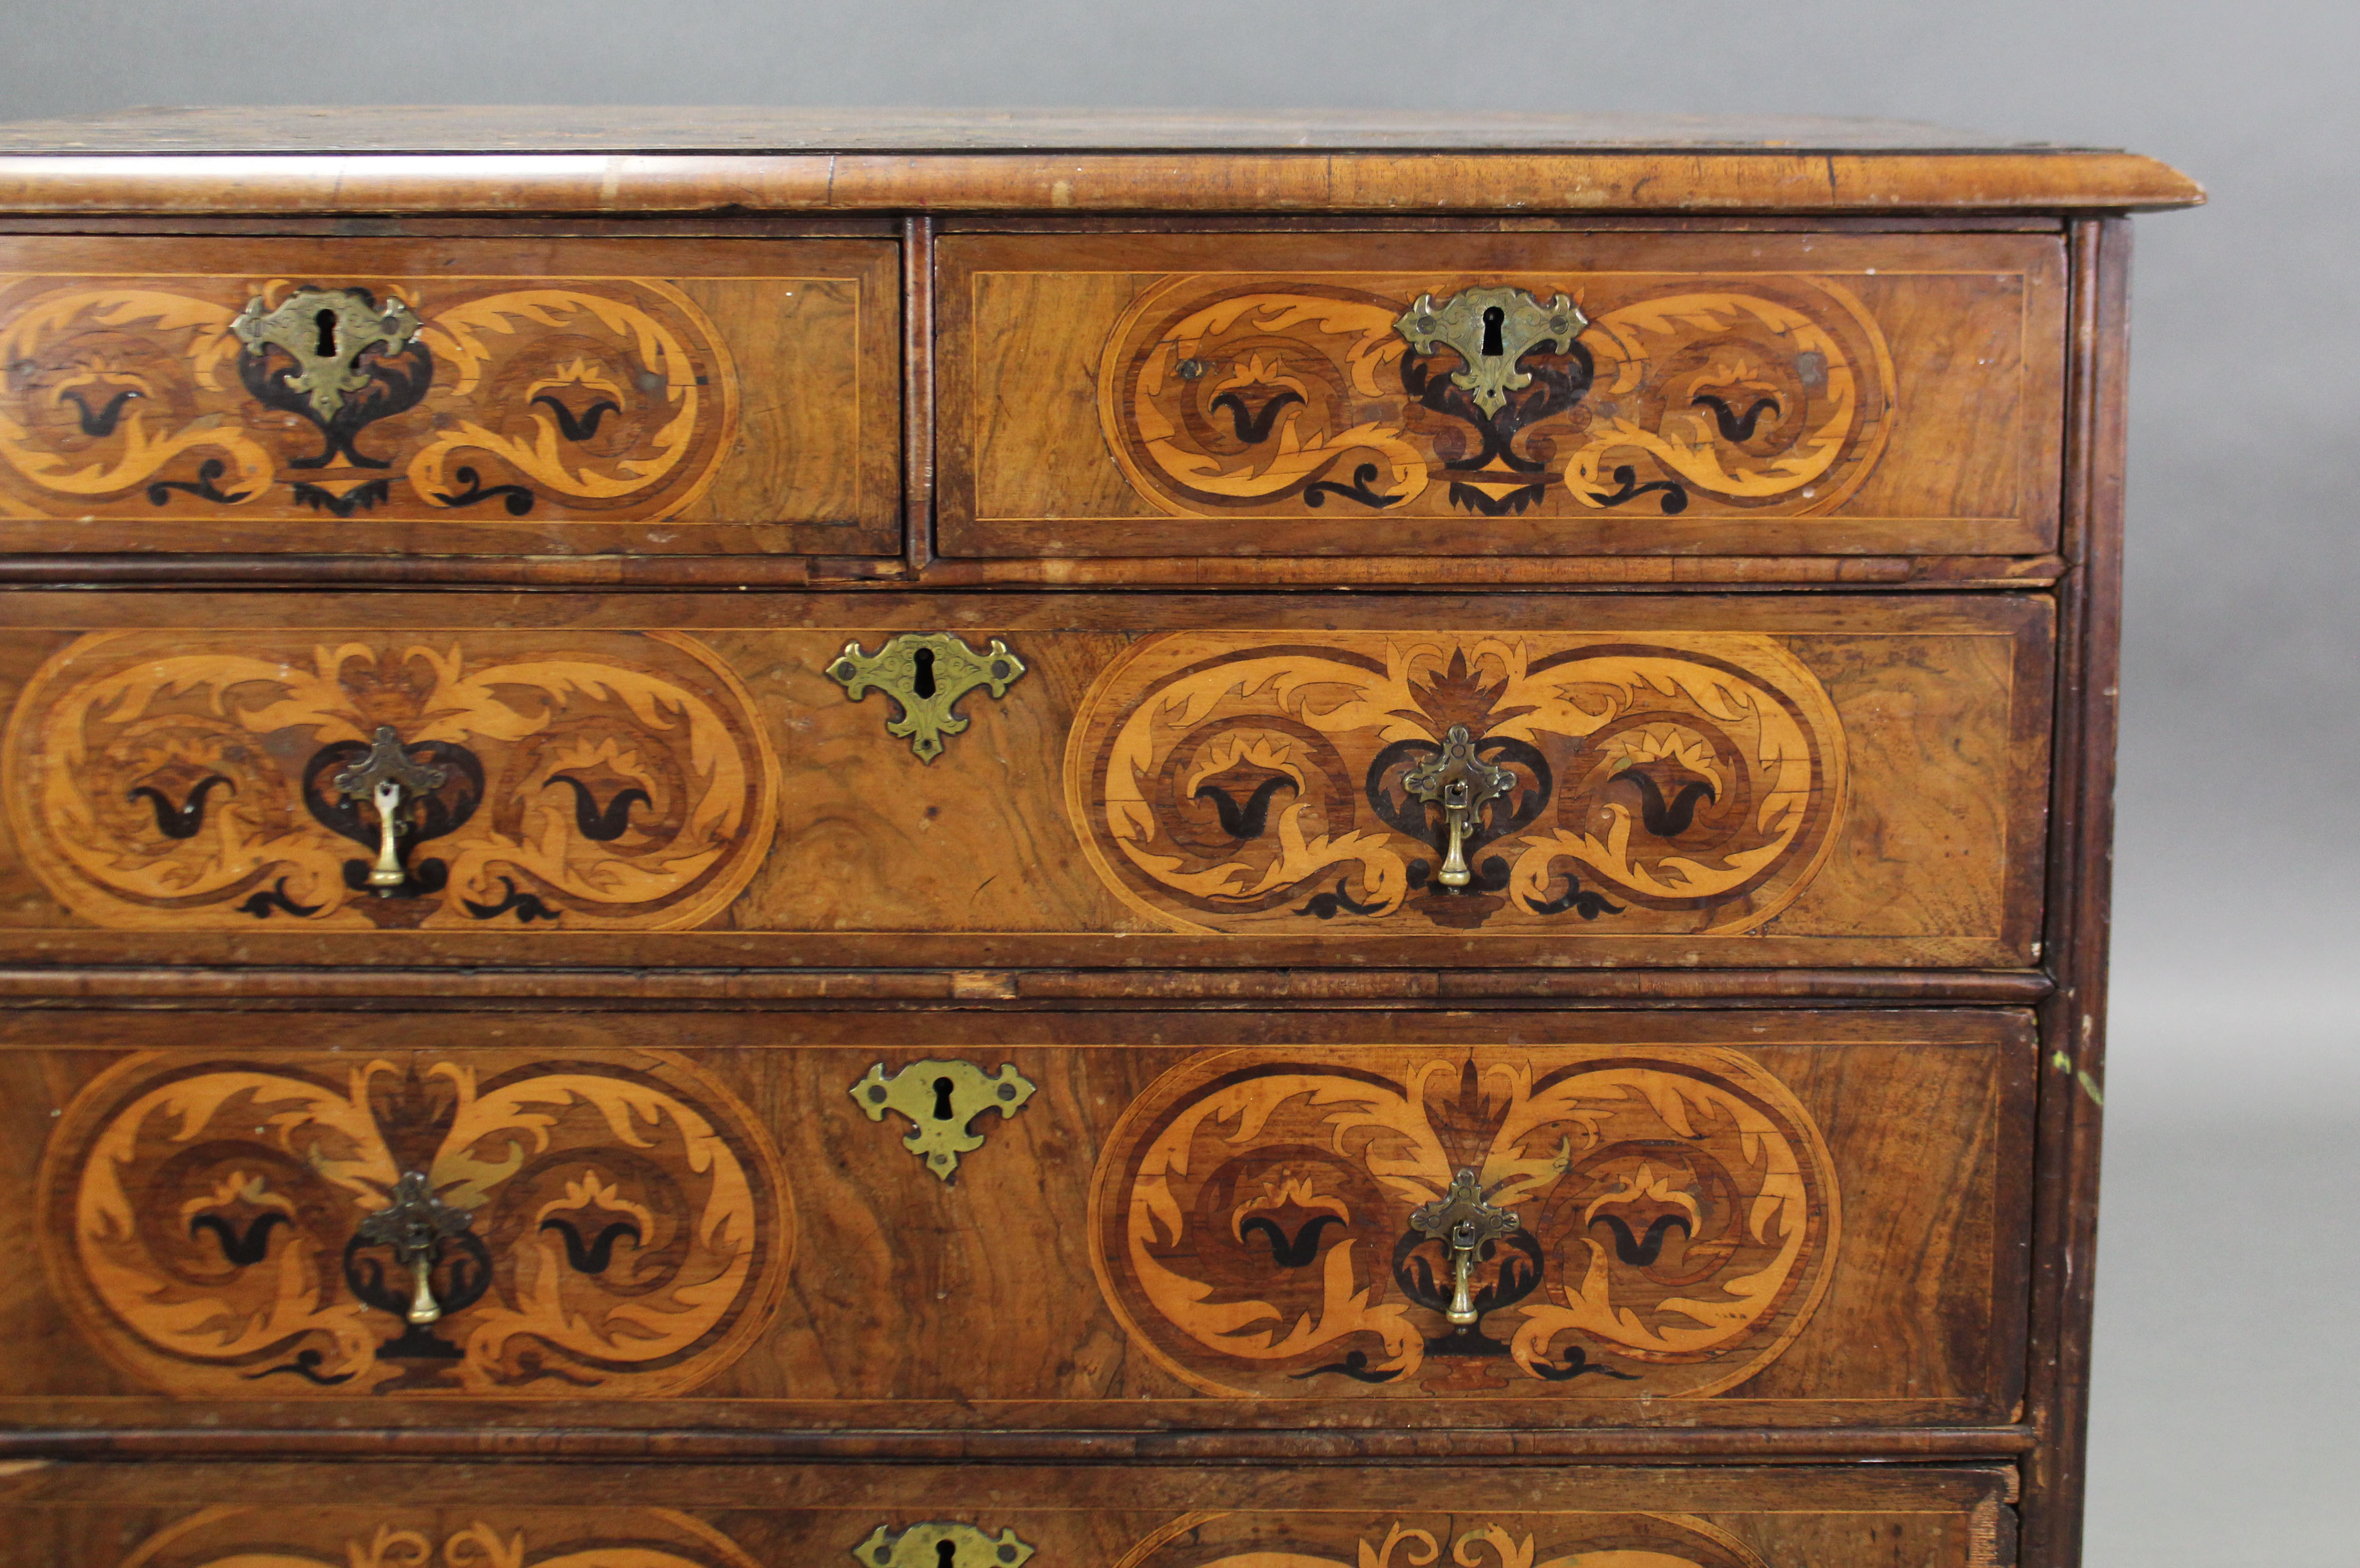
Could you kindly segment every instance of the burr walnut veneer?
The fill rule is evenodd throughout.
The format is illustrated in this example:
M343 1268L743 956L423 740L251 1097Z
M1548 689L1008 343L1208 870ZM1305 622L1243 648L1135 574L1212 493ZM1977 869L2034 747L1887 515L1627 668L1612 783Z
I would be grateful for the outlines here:
M0 134L0 1563L95 1568L722 1568L851 1561L889 1568L1996 1568L2076 1561L2099 1108L2128 213L2202 198L2148 160L1871 123L502 111L185 111Z

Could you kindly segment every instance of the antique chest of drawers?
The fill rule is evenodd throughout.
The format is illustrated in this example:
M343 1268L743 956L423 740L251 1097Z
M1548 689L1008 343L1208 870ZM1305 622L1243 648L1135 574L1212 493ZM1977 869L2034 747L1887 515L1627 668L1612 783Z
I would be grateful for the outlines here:
M2099 1105L2129 213L2202 199L2152 161L1882 125L1422 119L188 111L0 132L0 1563L87 1568L720 1568L853 1561L887 1568L1972 1568L2076 1562Z

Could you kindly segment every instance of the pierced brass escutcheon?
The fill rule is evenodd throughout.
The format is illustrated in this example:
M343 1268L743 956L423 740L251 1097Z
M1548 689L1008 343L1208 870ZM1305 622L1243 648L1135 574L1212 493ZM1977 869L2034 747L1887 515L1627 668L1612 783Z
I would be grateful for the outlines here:
M395 298L379 306L365 289L298 289L274 309L267 310L259 295L231 323L231 331L249 350L269 345L283 349L300 367L283 382L289 389L308 394L309 404L323 425L334 421L342 410L347 395L367 388L372 378L356 365L361 354L377 347L398 354L417 337L423 322L407 303Z
M391 1248L398 1267L409 1273L412 1293L405 1317L410 1324L424 1327L440 1320L445 1308L432 1293L430 1276L442 1242L470 1228L473 1214L441 1203L424 1172L413 1171L401 1173L384 1207L366 1215L356 1229L359 1242Z
M871 1122L880 1121L888 1110L898 1112L914 1127L902 1146L921 1158L938 1179L947 1181L956 1171L960 1155L982 1147L985 1137L968 1125L988 1109L1010 1117L1030 1099L1036 1086L1005 1062L990 1076L970 1062L928 1059L911 1063L889 1078L882 1062L876 1063L849 1092Z
M1519 1215L1487 1203L1472 1170L1461 1169L1443 1198L1413 1209L1410 1224L1421 1234L1443 1241L1450 1249L1453 1276L1452 1296L1445 1315L1449 1324L1461 1329L1473 1326L1481 1315L1472 1303L1471 1273L1481 1246L1518 1228Z
M1560 353L1571 353L1576 338L1590 322L1577 304L1561 292L1545 305L1525 290L1504 287L1465 289L1437 307L1430 293L1424 294L1396 321L1396 328L1419 354L1430 354L1437 343L1458 352L1468 367L1451 376L1452 384L1469 392L1484 415L1495 415L1504 406L1508 393L1530 386L1532 376L1515 367L1524 354L1544 342L1555 342Z
M1455 891L1469 887L1472 877L1463 850L1483 805L1510 793L1515 779L1512 770L1488 763L1476 755L1475 743L1465 725L1450 725L1439 751L1406 772L1402 779L1403 788L1417 800L1444 806L1447 838L1447 856L1436 880L1444 887Z
M881 1524L851 1554L869 1568L1017 1568L1035 1554L1035 1548L1021 1541L1011 1528L1004 1528L996 1538L967 1524L927 1522L895 1531Z
M875 656L865 653L858 640L848 643L825 672L845 688L848 700L860 701L872 687L884 692L899 705L900 714L886 724L887 734L910 739L912 751L922 762L931 762L944 749L944 737L965 732L971 721L954 711L957 702L975 688L988 686L993 698L1003 698L1010 685L1026 672L1027 667L999 637L990 640L988 650L978 653L955 634L902 634L888 640Z

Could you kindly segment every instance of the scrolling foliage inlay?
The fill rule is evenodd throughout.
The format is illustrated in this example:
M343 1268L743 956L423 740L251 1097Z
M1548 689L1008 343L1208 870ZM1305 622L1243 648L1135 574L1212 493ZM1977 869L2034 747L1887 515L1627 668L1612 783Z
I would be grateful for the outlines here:
M1099 413L1109 447L1139 492L1176 517L1306 517L1306 507L1357 515L1582 516L1604 513L1822 515L1838 507L1869 474L1895 425L1894 373L1884 335L1863 304L1833 279L1790 275L1712 278L1612 274L1519 280L1538 303L1570 298L1566 337L1525 338L1503 385L1461 386L1479 367L1436 335L1416 348L1400 327L1425 303L1513 291L1421 275L1350 276L1328 281L1185 273L1145 290L1110 332L1098 374Z
M311 283L213 277L121 278L36 276L0 278L0 516L192 519L257 511L297 516L626 521L672 517L706 487L731 446L737 416L736 374L716 327L678 289L658 279L430 278Z
M1095 868L1136 908L1174 930L1234 933L1301 932L1306 920L1413 932L1691 934L1741 931L1767 921L1800 892L1830 850L1844 796L1845 752L1840 723L1821 683L1775 638L1743 634L1205 633L1151 635L1109 667L1084 702L1066 757L1069 801ZM1420 784L1457 730L1502 788L1458 812ZM1470 871L1465 886L1447 886L1439 875L1455 841Z
M672 1509L634 1508L537 1508L457 1507L442 1508L349 1505L205 1508L157 1532L124 1559L120 1568L758 1568L755 1560L720 1531L695 1517Z
M74 913L108 927L222 930L285 923L334 930L513 928L549 930L678 929L705 921L738 893L759 865L776 820L777 768L743 686L710 650L676 633L601 632L549 636L482 631L401 634L142 631L86 635L48 662L27 684L11 722L0 779L16 839L46 885ZM344 789L374 754L417 787L388 796ZM371 882L389 853L401 876Z
M359 1059L325 1051L228 1057L192 1051L140 1054L83 1090L63 1116L42 1169L41 1228L50 1274L89 1334L127 1369L177 1395L238 1398L451 1393L525 1397L652 1396L688 1388L727 1365L774 1310L794 1240L784 1178L751 1117L722 1086L685 1061L663 1053L609 1051L556 1062L494 1050ZM437 1322L410 1322L410 1282L388 1240L369 1225L411 1177L467 1222L434 1252L427 1283L442 1310Z
M1735 1536L1699 1518L1654 1514L1471 1514L1380 1515L1289 1511L1228 1513L1207 1511L1185 1516L1136 1545L1114 1568L1423 1568L1446 1563L1459 1568L1769 1568L1765 1562Z
M1803 1328L1829 1283L1840 1232L1838 1182L1819 1131L1788 1090L1738 1052L1712 1048L1247 1048L1201 1053L1158 1080L1123 1115L1093 1176L1092 1262L1117 1316L1162 1366L1200 1390L1230 1397L1535 1395L1566 1386L1592 1398L1695 1398L1724 1391L1771 1363ZM1441 1201L1459 1171L1519 1224L1476 1252L1472 1325L1455 1329L1445 1317L1452 1286L1449 1247L1414 1223L1418 1207Z

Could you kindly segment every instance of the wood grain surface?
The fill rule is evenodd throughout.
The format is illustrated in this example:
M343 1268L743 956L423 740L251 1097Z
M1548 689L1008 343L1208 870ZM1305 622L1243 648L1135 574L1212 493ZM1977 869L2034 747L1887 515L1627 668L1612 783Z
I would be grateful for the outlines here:
M722 1430L1216 1430L2005 1425L2020 1394L2031 1035L2023 1013L1945 1012L906 1016L771 1013L596 1016L279 1014L263 1040L235 1017L16 1013L0 1038L7 1123L0 1240L20 1259L0 1293L0 1332L44 1351L8 1361L0 1419L19 1429L474 1425ZM1451 1166L1467 1167L1522 1224L1474 1266L1478 1323L1451 1330L1409 1211L1448 1186ZM367 1225L410 1169L468 1219L429 1260L439 1322L406 1324L389 1244ZM1022 1093L967 1094L954 1062ZM912 1068L915 1098L874 1094Z
M912 966L1391 964L1428 970L1517 964L2023 966L2038 915L2049 619L2039 597L1404 597L1337 604L1249 597L574 597L22 595L0 604L9 701L0 952L17 962ZM891 698L851 702L828 671L847 644L876 651L896 632L951 629L977 652L999 637L1030 667L1002 698L966 696L967 729L931 764L887 731ZM1414 794L1407 771L1457 724L1511 783L1472 820L1470 886L1439 884L1448 814ZM334 783L379 729L445 780L397 812L399 886L369 885L383 822Z
M0 1563L20 1568L201 1568L265 1561L289 1568L480 1568L510 1563L628 1563L633 1568L751 1568L752 1563L837 1563L886 1548L885 1568L993 1568L1004 1562L1058 1568L1399 1568L1444 1560L1474 1568L1767 1568L1836 1561L1861 1568L1999 1568L2013 1558L2011 1477L1995 1467L1908 1468L1579 1466L1545 1471L1456 1465L1338 1469L1313 1467L671 1467L410 1465L233 1466L185 1465L66 1466L0 1479ZM952 1552L939 1556L926 1525L953 1526ZM360 1495L323 1499L322 1489L347 1486Z
M2062 357L2062 249L2055 240L2027 235L1198 234L948 236L939 245L941 535L946 555L2006 554L2053 549ZM1518 344L1517 368L1532 384L1489 412L1451 380L1469 380L1463 353L1436 343L1421 354L1396 326L1414 301L1505 287L1572 301L1587 318L1568 340Z
M831 240L666 242L105 239L11 237L0 247L0 548L15 551L293 552L302 555L899 552L901 404L897 252L890 243ZM249 305L301 315L301 332L257 341ZM341 347L350 383L314 393L312 354ZM357 322L402 311L395 336L353 350ZM318 328L319 310L351 302L349 320Z

